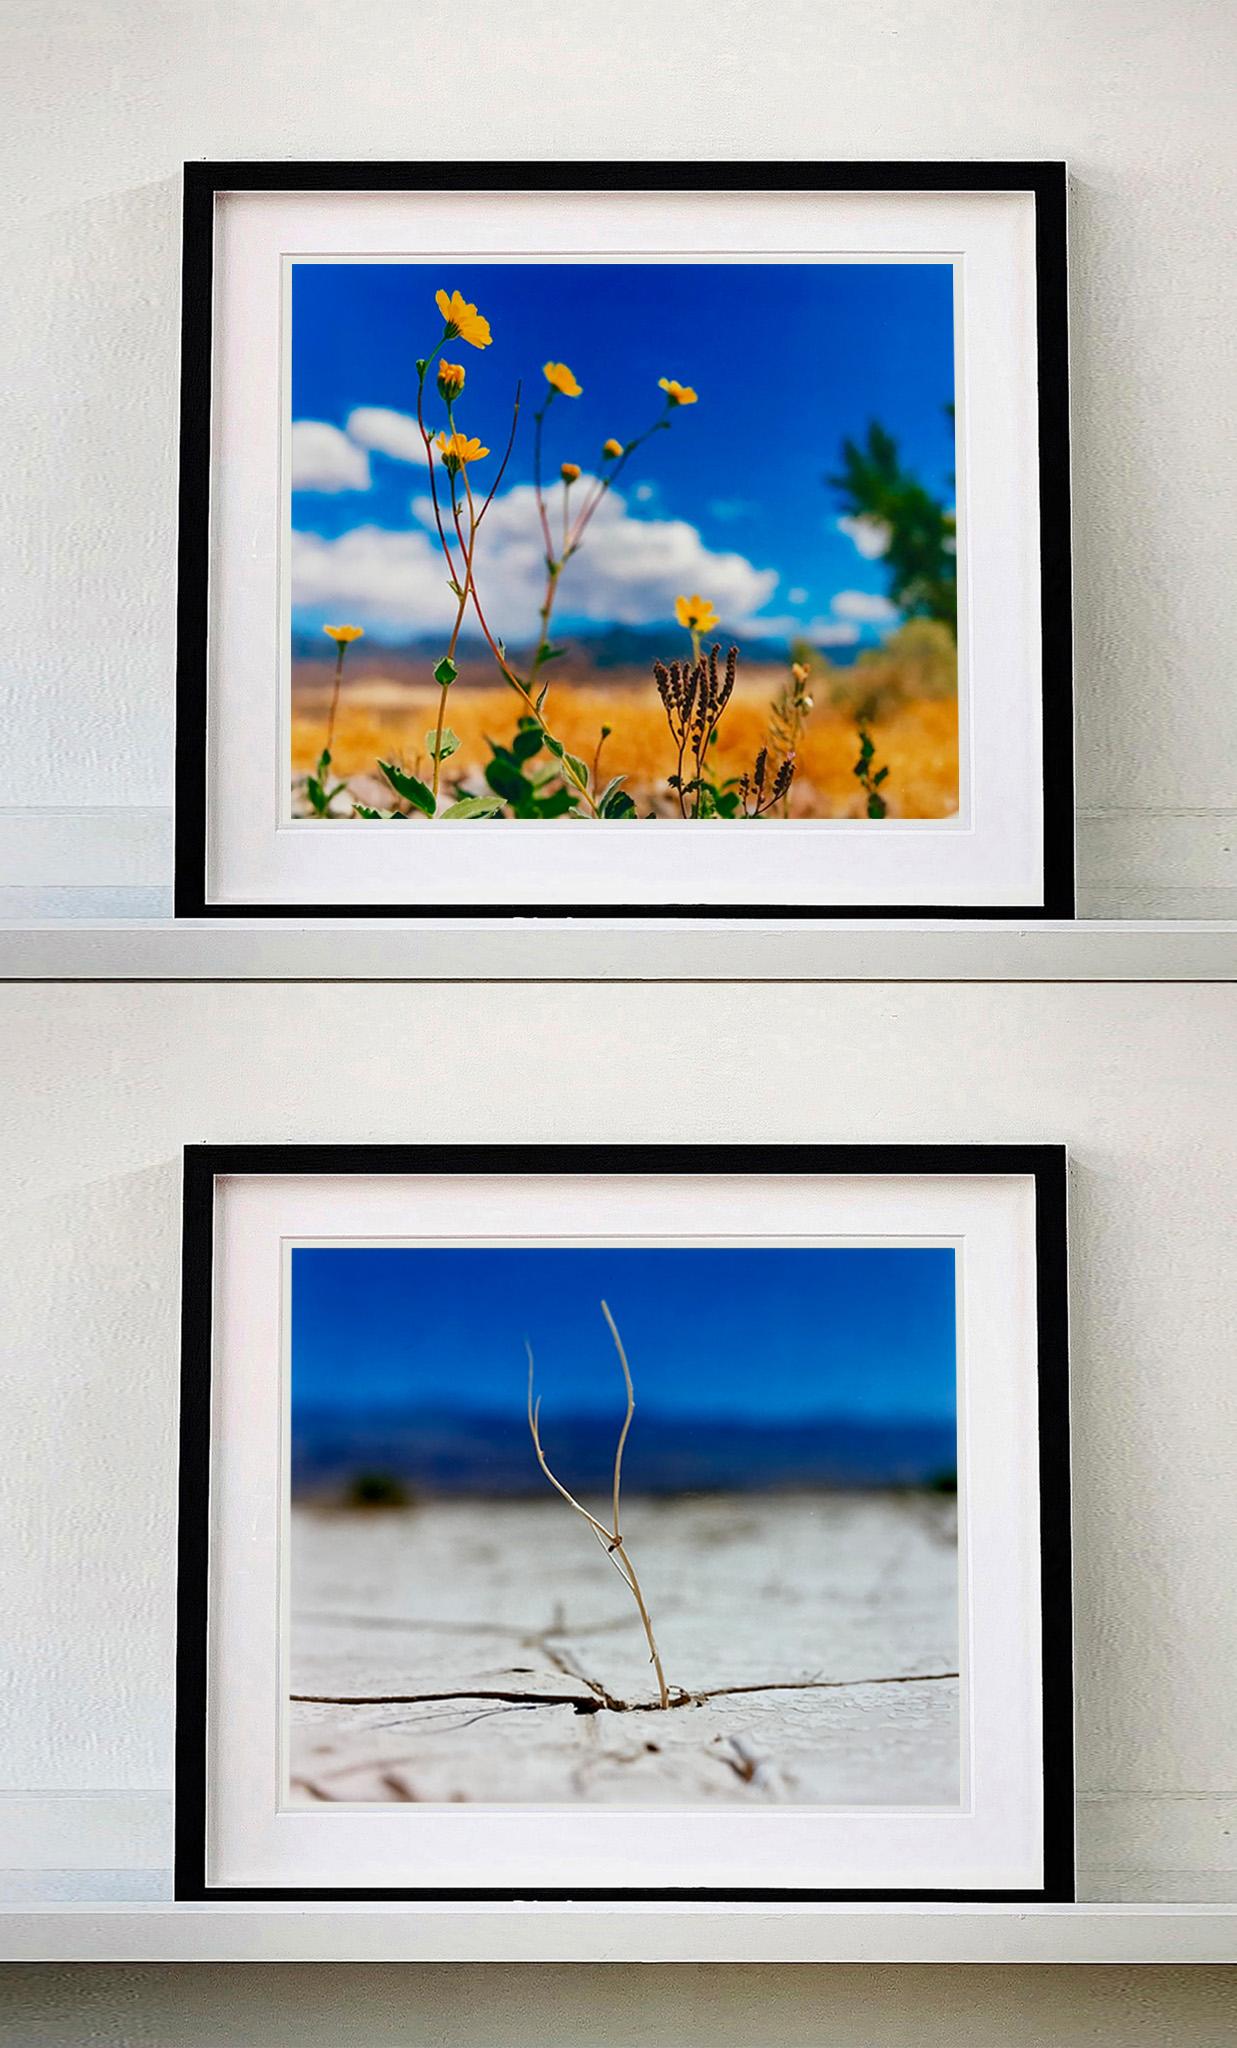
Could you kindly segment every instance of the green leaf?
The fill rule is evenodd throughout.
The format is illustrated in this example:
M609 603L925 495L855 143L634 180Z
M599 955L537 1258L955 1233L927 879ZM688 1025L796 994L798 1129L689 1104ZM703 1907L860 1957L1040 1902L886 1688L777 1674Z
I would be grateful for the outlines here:
M319 779L324 782L332 760L330 752L324 749L320 755L317 766L317 774Z
M534 723L523 725L514 737L511 750L518 763L526 762L539 752L542 744L542 730Z
M486 767L485 778L490 788L503 800L518 805L527 801L533 794L532 785L511 763L496 755Z
M498 815L503 807L503 799L498 796L466 796L453 803L442 815L444 820L458 820L492 818Z
M355 806L355 814L363 819L372 820L384 820L385 813L358 802Z
M316 816L322 817L327 814L330 800L317 778L313 776L306 776L306 790Z
M542 819L551 819L569 815L576 815L574 799L571 790L561 783L559 787L544 797L537 798L533 807L535 815Z
M443 688L449 687L455 680L459 673L457 665L449 655L444 655L433 671L435 681Z
M873 793L868 797L867 814L869 819L884 819L887 814L887 807L883 798L879 794Z
M589 771L586 764L578 758L564 751L561 758L569 774L579 787L586 790L589 785Z
M428 817L433 818L436 810L436 801L430 789L416 777L410 775L390 762L380 760L378 765L382 773L397 793Z
M635 803L628 793L620 789L616 789L602 800L600 807L601 817L610 820L635 818L637 814Z
M889 773L889 769L887 765L877 772L873 779L874 785L879 786L885 780Z
M536 698L536 709L539 714L542 710L545 699L548 693L549 683L543 685Z
M548 733L544 737L544 743L551 753L561 761L564 757L565 750L562 743Z
M443 730L440 741L435 728L426 733L426 743L431 759L435 758L435 753L440 761L445 761L459 749L461 742L453 730L448 727Z
M567 651L565 647L552 645L544 640L538 648L535 658L536 665L543 666L548 662L562 657Z
M604 812L607 801L613 793L619 789L626 778L625 774L617 774L606 784L598 799L599 808Z

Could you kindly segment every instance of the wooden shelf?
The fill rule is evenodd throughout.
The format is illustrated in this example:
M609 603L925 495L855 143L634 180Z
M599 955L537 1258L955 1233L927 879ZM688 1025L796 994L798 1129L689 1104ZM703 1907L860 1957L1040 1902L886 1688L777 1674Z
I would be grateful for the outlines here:
M1072 1907L849 1906L716 1908L707 1906L507 1907L320 1905L233 1906L227 1903L199 1905L29 1905L0 1912L0 1959L18 1961L151 1962L329 1961L362 1963L428 1961L561 1962L1237 1962L1237 1907L1213 1905L1084 1905Z
M1225 921L1168 922L986 923L855 922L724 925L671 921L616 924L597 921L330 922L303 926L287 921L174 922L136 919L109 923L81 920L0 923L0 979L27 980L598 981L1219 981L1237 979L1237 924Z

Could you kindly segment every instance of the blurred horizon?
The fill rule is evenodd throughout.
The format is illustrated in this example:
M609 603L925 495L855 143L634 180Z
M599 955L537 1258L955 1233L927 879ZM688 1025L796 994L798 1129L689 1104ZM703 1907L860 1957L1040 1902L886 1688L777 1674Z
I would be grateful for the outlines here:
M956 1464L955 1281L951 1247L294 1247L292 1254L292 1431L294 1492L323 1491L364 1470L388 1472L416 1491L443 1494L540 1495L544 1487L528 1438L526 1338L533 1348L546 1451L581 1488L606 1485L625 1401L621 1369L599 1302L607 1300L629 1357L637 1402L625 1469L630 1491L652 1493L799 1485L929 1484Z

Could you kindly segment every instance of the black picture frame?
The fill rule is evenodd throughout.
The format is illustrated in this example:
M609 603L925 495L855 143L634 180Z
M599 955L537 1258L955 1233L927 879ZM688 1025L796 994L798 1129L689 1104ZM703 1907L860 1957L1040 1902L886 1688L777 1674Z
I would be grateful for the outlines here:
M184 168L175 789L175 917L438 919L683 917L742 921L780 919L1070 920L1075 916L1066 167L1060 162L477 163L239 162L189 163ZM210 898L207 873L212 341L215 202L225 191L649 191L1028 192L1034 197L1040 537L1043 843L1043 901L1036 905L700 903L572 904L221 903Z
M1070 1495L1066 1150L1056 1145L400 1145L221 1144L186 1147L184 1155L175 1761L175 1899L182 1901L516 1902L607 1901L641 1903L925 1903L1070 1904L1075 1898L1072 1586ZM766 1889L558 1889L278 1888L211 1885L207 1869L207 1720L215 1182L222 1176L571 1175L1021 1176L1034 1182L1037 1289L1043 1830L1043 1883L1032 1890Z

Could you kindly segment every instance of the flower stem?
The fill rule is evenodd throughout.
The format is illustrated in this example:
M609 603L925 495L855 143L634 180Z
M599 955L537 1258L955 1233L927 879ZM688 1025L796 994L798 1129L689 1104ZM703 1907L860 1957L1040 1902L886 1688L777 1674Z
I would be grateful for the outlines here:
M324 751L325 755L329 757L332 752L334 728L341 687L345 647L342 640L337 647L337 656Z
M527 713L545 736L553 738L549 725L530 690L529 684L512 669L489 626L474 583L471 589L473 607L484 637L504 678L522 700ZM593 793L568 774L566 778L571 786L588 805L594 817L601 816Z
M649 1613L633 1565L621 1539L614 1544L614 1554L622 1560L628 1584L635 1600L650 1651L650 1657L657 1679L659 1691L659 1704L662 1709L668 1709L670 1705L669 1694L664 1672Z

